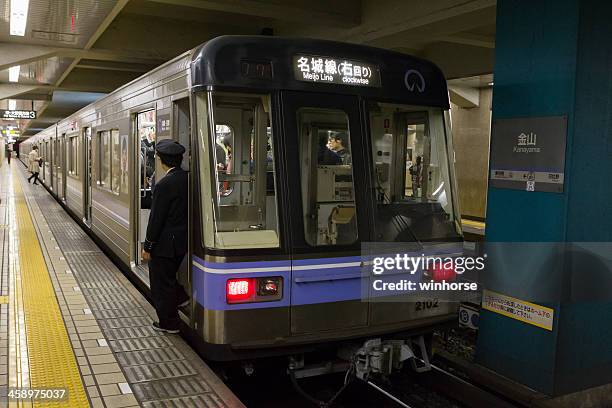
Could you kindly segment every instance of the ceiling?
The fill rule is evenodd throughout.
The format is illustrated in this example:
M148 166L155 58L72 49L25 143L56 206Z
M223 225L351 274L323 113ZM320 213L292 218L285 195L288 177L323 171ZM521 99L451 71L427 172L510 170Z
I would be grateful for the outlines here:
M0 121L0 126L19 125L23 136L32 135L89 103L179 54L216 36L224 34L261 34L264 30L274 35L324 38L388 48L430 59L438 64L448 78L459 78L491 73L493 69L496 0L193 0L30 0L25 36L9 35L10 0L0 0L0 109L5 109L8 98L17 100L18 109L37 110L37 119L11 123ZM18 82L9 82L9 68L20 66Z

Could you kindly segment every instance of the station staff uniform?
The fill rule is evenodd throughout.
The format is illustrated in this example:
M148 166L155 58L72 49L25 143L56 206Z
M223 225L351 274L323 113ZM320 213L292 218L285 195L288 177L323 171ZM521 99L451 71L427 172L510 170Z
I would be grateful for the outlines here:
M177 309L180 304L188 299L182 287L177 281L176 274L187 251L188 231L188 173L180 168L180 164L185 148L177 142L170 140L161 140L155 148L159 156L174 156L179 165L169 169L164 177L155 186L144 246L144 250L152 255L149 265L151 293L159 321L157 325L163 329L172 330L178 330L180 322Z

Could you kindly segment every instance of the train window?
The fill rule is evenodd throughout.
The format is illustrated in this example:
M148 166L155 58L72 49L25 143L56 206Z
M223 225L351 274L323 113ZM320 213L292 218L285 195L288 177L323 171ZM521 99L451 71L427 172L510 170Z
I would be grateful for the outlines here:
M99 167L100 171L99 180L98 184L105 188L110 189L110 161L111 153L110 146L111 148L110 137L110 131L104 131L99 133L98 137L99 141L99 155L98 153L99 161Z
M231 249L279 247L276 186L274 176L274 160L271 152L272 135L270 129L270 101L268 96L215 94L212 99L214 124L214 132L207 144L211 146L212 166L204 166L211 169L215 181L213 185L214 217L214 242L210 243L210 236L205 244L218 248Z
M444 239L450 235L457 236L455 219L456 219L452 181L449 164L449 147L447 143L443 117L441 109L430 109L371 102L369 106L370 124L378 216L377 226L380 230L377 234L378 240L387 241L433 239Z
M234 136L234 130L229 124L215 124L215 150L213 151L216 170L219 174L219 178L223 179L225 175L232 174L233 163L232 156L232 148ZM228 181L222 181L218 187L218 190L223 197L229 196L233 190L233 184Z
M79 157L78 152L79 152L78 147L78 143L79 141L78 136L73 136L68 139L68 156L67 154L68 162L68 173L71 175L78 176L78 166L79 162L78 157Z
M73 145L71 150L72 154L72 161L71 161L73 168L73 175L79 175L79 168L80 162L79 157L79 137L72 137Z
M119 130L115 129L107 131L98 132L98 162L99 176L97 184L110 191L116 194L123 193L127 193L127 189L128 183L127 179L128 175L127 160L127 135L120 136Z
M119 130L111 130L111 165L111 189L114 193L118 194L120 190L121 179L122 175L121 168L121 157L119 137Z
M128 178L129 174L128 163L128 138L127 134L119 136L119 131L115 130L120 141L118 145L119 149L119 165L118 169L119 173L119 191L123 194L128 194Z
M44 163L46 163L48 165L50 161L50 157L49 142L47 141L45 141L44 146Z
M67 173L68 175L72 175L72 163L73 159L72 152L72 138L68 138L67 140L66 147L67 152L66 157L66 163Z
M355 205L351 148L349 139L348 118L345 112L338 110L315 108L299 108L298 113L300 161L300 166L303 170L301 180L305 238L308 244L315 246L330 245L345 245L354 243L357 239L356 209Z

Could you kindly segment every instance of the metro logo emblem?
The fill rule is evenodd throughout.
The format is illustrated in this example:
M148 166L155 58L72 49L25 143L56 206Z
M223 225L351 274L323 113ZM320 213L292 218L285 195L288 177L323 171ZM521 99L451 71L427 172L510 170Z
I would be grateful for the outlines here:
M419 71L413 69L409 69L405 74L404 79L405 85L409 91L414 92L415 88L417 89L419 93L423 93L425 91L426 85L425 79Z

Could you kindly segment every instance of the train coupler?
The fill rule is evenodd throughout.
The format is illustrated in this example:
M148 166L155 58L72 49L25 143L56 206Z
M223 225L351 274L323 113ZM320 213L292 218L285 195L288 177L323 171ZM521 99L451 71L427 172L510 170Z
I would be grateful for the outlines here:
M355 366L355 376L360 379L366 381L373 374L383 375L384 376L389 375L393 372L401 369L406 361L410 359L413 370L418 372L429 371L431 367L427 350L423 336L419 336L408 340L382 340L379 338L366 341L363 346L356 351L353 359Z

